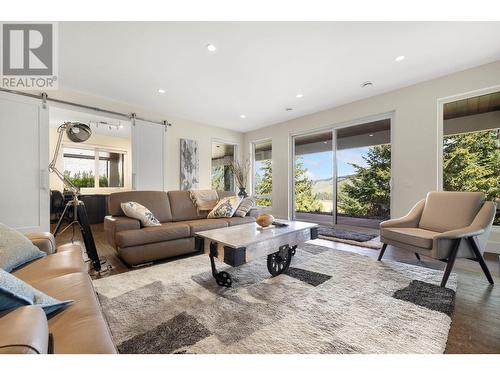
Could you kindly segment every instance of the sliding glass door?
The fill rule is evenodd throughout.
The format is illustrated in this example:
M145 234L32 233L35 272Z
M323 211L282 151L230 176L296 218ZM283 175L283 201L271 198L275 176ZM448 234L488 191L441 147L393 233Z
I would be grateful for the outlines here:
M390 183L391 177L390 118L367 123L301 135L293 136L293 217L297 220L310 221L327 225L342 225L346 226L378 228L381 221L390 218Z
M334 193L334 183L334 165L333 132L330 130L325 132L317 133L294 137L294 197L295 219L300 220L313 221L315 222L329 224L333 223Z
M336 224L375 228L379 228L380 221L390 219L390 190L391 168L390 133L390 118L379 121L343 128L337 130L336 168L337 172L336 181L337 185Z

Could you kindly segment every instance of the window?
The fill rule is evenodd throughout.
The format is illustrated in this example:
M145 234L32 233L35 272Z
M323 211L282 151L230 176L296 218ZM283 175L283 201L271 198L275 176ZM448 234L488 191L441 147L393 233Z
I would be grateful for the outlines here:
M124 152L110 151L91 148L81 148L63 147L63 154L64 174L74 185L81 188L110 187L124 187Z
M263 206L272 206L272 140L262 142L254 143L254 153L253 157L254 163L254 194L257 204Z
M497 201L497 211L494 221L494 225L500 225L500 217L498 205L500 194L500 92L489 94L448 103L444 105L443 138L443 191L479 191L485 193L488 200Z
M216 142L212 142L211 172L211 183L212 189L219 191L235 191L234 182L234 177L231 164L234 159L235 149L235 145Z

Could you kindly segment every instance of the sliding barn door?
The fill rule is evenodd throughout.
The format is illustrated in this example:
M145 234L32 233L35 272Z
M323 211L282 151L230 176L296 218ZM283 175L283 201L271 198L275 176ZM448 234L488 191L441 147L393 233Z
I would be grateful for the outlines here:
M132 128L132 186L134 190L165 190L165 156L166 134L165 127L161 125L139 120L134 120Z
M0 222L6 225L24 232L49 230L49 207L48 162L49 154L48 141L49 124L48 117L48 108L44 108L41 100L18 95L0 92Z

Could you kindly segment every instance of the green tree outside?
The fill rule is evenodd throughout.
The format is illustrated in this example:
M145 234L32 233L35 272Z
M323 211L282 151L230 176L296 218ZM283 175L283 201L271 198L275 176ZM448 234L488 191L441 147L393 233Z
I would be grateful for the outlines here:
M303 166L305 165L301 161L301 157L297 157L295 165L295 207L296 211L301 212L322 212L322 203L320 202L318 194L315 194L312 189L313 185L313 181L307 176L308 169Z
M356 172L354 175L350 176L341 184L339 184L338 201L338 209L339 213L356 216L362 216L386 218L390 217L390 173L391 160L390 145L377 145L369 148L367 153L363 158L367 165L363 166L351 163Z
M262 165L261 169L264 174L256 176L256 195L272 195L272 159L267 159L262 161L263 167ZM271 206L272 202L270 198L256 198L256 204L262 206Z
M494 200L500 198L500 129L493 130L460 134L448 136L444 138L443 150L443 189L447 191L479 191L485 193L488 200ZM497 211L494 224L500 224L500 216Z

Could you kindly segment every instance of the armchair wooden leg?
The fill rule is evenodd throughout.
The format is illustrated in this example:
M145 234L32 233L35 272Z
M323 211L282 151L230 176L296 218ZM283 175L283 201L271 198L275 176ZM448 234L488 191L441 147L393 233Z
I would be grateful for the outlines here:
M381 249L378 257L378 261L382 261L381 260L388 245L384 243Z
M461 239L457 239L454 244L447 261L447 265L441 282L441 287L445 287L453 267L458 251L461 241Z
M468 241L471 246L475 256L481 267L489 283L493 285L494 283L493 279L489 270L479 249L475 239L474 237L471 237L467 238Z

